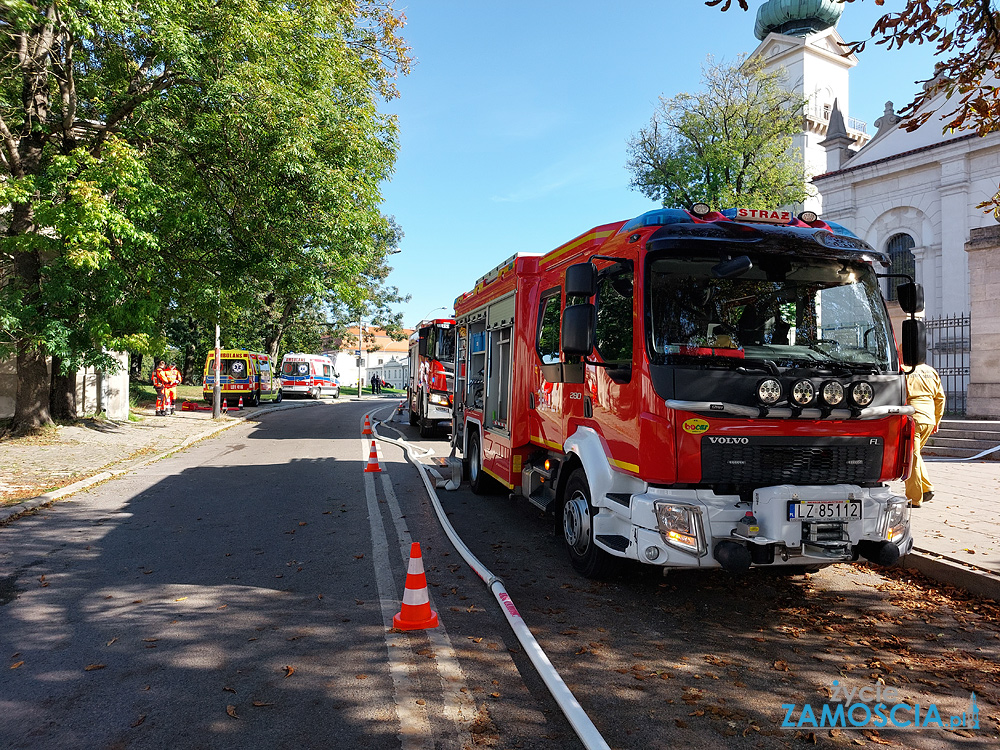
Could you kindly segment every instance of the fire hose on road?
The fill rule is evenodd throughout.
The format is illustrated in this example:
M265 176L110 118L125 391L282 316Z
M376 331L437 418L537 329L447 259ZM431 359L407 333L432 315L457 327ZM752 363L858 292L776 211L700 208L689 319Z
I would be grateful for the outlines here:
M425 467L417 458L429 452L418 453L418 449L401 439L397 440L380 435L377 430L382 421L376 421L372 427L375 438L401 448L418 471L438 520L449 539L466 562L493 594L499 604L504 615L539 675L578 736L588 750L610 750L609 746L574 696L528 628L507 591L502 580L495 575L475 556L458 535L448 519Z

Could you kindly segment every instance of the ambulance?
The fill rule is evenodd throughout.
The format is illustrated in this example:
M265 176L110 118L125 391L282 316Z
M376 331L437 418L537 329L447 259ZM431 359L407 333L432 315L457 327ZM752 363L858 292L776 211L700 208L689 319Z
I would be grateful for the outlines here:
M339 374L335 372L333 361L329 357L311 354L289 352L283 358L280 372L281 388L285 395L299 395L316 399L324 395L332 395L336 400L340 395Z
M277 403L282 399L281 383L272 371L269 355L265 353L253 352L247 350L223 349L220 354L221 363L220 382L222 398L231 406L236 406L241 396L245 406L258 406L264 398ZM215 383L215 358L213 350L207 355L203 380L203 397L206 402L212 402Z

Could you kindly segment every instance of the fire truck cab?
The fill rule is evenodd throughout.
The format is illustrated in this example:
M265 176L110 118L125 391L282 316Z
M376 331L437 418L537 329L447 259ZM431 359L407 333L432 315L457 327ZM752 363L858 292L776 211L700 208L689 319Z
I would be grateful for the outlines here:
M410 369L407 393L409 424L418 424L421 437L429 437L442 422L450 427L452 419L452 392L454 380L455 354L454 319L450 317L421 321L409 338L409 357Z
M474 492L503 488L552 513L577 571L596 578L611 572L617 557L668 568L818 567L863 558L890 565L912 548L907 500L892 493L886 483L907 475L912 457L913 425L897 348L875 268L889 259L839 225L783 211L712 211L702 204L689 210L663 209L597 227L544 255L519 254L498 265L455 301L457 336L453 444L462 451ZM923 324L911 315L922 308L922 289L911 281L900 286L900 301L912 317L903 324L903 359L912 365L923 358Z

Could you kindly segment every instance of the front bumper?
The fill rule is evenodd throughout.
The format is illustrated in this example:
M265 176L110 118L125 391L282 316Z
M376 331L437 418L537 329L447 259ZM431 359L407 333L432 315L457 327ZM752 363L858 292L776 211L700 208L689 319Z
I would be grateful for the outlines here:
M645 562L669 568L731 568L733 545L742 548L737 557L755 567L823 565L855 560L861 555L872 559L873 550L879 550L879 560L895 560L895 552L884 543L895 545L899 555L906 555L913 547L907 499L893 494L886 486L866 488L851 485L813 486L782 485L755 490L752 504L741 502L739 496L720 496L709 490L675 490L649 487L644 493L631 495L626 519L620 514L624 509L620 503L606 503L612 513L602 513L601 532L623 534L626 522L630 525L632 541L624 555ZM834 502L852 500L861 505L861 518L840 520L820 519L790 520L790 503ZM739 533L739 522L750 509L760 529L753 538ZM657 506L671 510L658 517ZM671 526L665 525L663 516L669 517Z

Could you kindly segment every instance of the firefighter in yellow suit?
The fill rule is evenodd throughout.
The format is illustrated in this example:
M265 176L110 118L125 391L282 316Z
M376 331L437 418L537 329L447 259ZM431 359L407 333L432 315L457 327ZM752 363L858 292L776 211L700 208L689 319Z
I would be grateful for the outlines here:
M912 471L905 481L905 493L912 507L918 507L933 497L933 486L927 474L926 467L921 456L922 449L931 435L936 432L943 416L945 405L945 395L939 375L935 369L927 364L919 364L906 377L908 403L915 408L914 418L916 425L916 430Z

